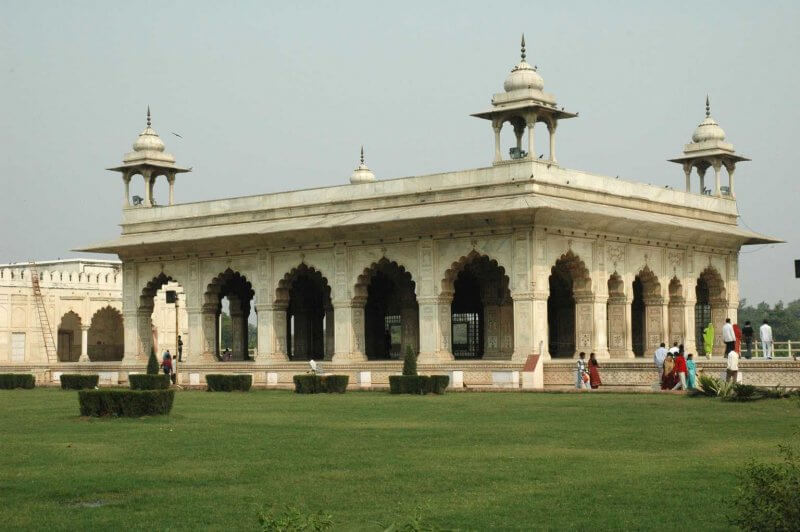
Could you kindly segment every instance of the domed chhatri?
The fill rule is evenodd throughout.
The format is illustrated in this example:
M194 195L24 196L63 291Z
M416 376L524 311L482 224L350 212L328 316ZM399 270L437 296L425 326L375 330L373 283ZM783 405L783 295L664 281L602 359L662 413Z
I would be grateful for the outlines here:
M166 152L164 143L152 127L150 109L148 105L146 127L140 134L133 144L133 151L124 154L122 165L108 169L122 174L125 187L124 208L131 208L130 185L131 178L136 175L141 175L145 182L145 197L141 198L137 196L132 197L134 207L152 207L156 205L153 195L153 187L156 179L161 176L165 176L169 184L169 205L174 205L174 185L176 174L190 172L192 168L184 168L176 166L176 158L171 154Z
M534 131L535 123L545 123L550 137L550 151L548 159L541 161L547 164L557 164L555 150L555 134L559 119L575 118L577 114L557 107L554 95L543 92L544 83L535 66L531 66L526 60L526 46L524 33L521 39L521 60L511 71L503 85L504 91L493 95L491 102L492 109L471 115L491 121L495 136L495 150L493 164L497 165L522 160L534 160L538 162L545 156L536 154ZM516 142L509 150L509 159L503 159L500 133L505 123L509 123L514 131ZM523 146L523 139L527 129L527 151Z
M691 192L691 177L692 169L696 167L700 180L700 193L735 199L734 182L735 163L742 161L749 161L748 158L736 154L733 145L726 141L726 133L711 116L710 109L710 102L707 95L705 105L705 118L697 127L692 136L692 142L685 145L682 156L668 160L680 164L684 167L686 182L686 191ZM706 171L712 167L714 171L714 189L706 188L705 177ZM729 175L729 186L722 186L720 176L723 166Z
M363 145L361 148L360 160L360 164L354 171L350 177L350 184L358 184L372 182L376 179L374 174L365 163L364 150Z
M537 69L526 62L526 48L524 34L521 41L521 61L512 70L504 82L504 91L509 92L520 90L529 89L541 91L544 86L542 77L538 74Z
M706 101L706 117L698 126L695 130L692 136L692 141L698 143L708 141L725 141L725 133L715 120L710 115L710 106L709 99L707 96Z

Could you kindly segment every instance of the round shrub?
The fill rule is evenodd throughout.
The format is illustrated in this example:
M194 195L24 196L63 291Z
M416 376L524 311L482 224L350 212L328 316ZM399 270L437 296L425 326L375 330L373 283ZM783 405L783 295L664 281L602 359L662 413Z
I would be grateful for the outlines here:
M169 375L159 374L154 375L150 374L130 374L128 377L129 381L129 385L132 390L156 390L169 388L171 382Z
M26 389L33 389L35 386L35 377L31 374L0 374L0 389L15 389L19 388Z
M242 375L211 374L206 375L207 389L209 391L223 391L227 392L234 391L248 391L252 385L252 375Z
M99 375L95 374L62 374L60 378L60 384L62 389L67 390L73 390L92 389L98 386L99 379Z
M150 390L100 389L102 390L81 390L78 394L81 415L96 417L106 416L123 417L139 417L149 415L165 415L170 412L174 401L174 389Z

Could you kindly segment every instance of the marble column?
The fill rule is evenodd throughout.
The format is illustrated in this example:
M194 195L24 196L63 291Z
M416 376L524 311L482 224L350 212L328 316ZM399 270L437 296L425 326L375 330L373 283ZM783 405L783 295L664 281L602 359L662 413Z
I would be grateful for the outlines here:
M124 347L122 364L131 364L136 362L140 347L138 331L138 313L135 309L131 310L123 307L123 339Z
M452 331L451 312L452 294L438 297L423 297L418 299L419 307L419 319L420 351L418 359L418 363L436 363L454 360L451 344L452 340Z
M401 348L400 359L404 357L408 349L411 348L412 352L417 353L419 349L417 342L418 335L417 332L419 324L419 317L416 305L412 303L407 303L401 309L401 325L402 329Z
M624 296L618 297L611 296L607 303L608 339L610 357L620 359L629 358L633 358L633 352L628 346L630 312L628 312L629 306Z
M537 155L535 149L535 129L536 117L535 115L527 122L528 134L528 157L535 160L537 159Z
M128 173L123 174L124 188L124 192L125 196L124 198L123 207L130 207L130 185L131 177Z
M553 163L557 163L556 154L555 134L557 127L557 121L548 122L548 127L550 146L550 161Z
M685 175L685 188L686 192L691 192L691 172L692 168L691 163L683 163L683 167Z
M610 358L608 335L608 322L607 313L608 297L603 295L595 295L593 303L593 331L592 350L598 359L606 359Z
M88 356L88 332L90 327L82 324L81 329L81 352L79 362L89 362L90 360Z
M502 123L498 124L493 124L494 135L495 139L495 145L494 162L496 163L502 161L501 144L501 135Z
M538 354L545 360L550 360L549 343L548 312L547 302L549 295L549 291L538 291L533 293L533 298L531 302L532 312L532 334L529 340L532 344L533 353ZM523 320L517 315L521 310L521 302L516 297L514 300L514 309L515 321L523 326L528 320ZM524 333L515 326L515 352L514 359L518 358L517 353L523 349L518 343Z
M496 300L488 300L484 305L484 330L483 335L484 343L483 350L484 348L483 359L496 359L501 358L500 353L500 307Z
M332 360L335 349L335 323L334 310L332 305L325 308L325 354L324 359L328 361Z
M169 186L169 206L174 205L174 191L175 175L176 174L172 173L167 175L168 182Z
M142 171L142 176L144 180L145 187L145 197L143 203L145 207L150 207L153 205L152 200L153 184L152 171L146 169Z
M509 300L502 303L499 307L500 318L499 321L499 357L504 360L512 360L515 352L514 345L514 310L513 301ZM527 350L533 353L529 346Z
M715 190L714 195L718 197L721 196L721 181L720 174L721 166L719 162L716 162L713 166L715 182Z
M332 361L336 363L345 363L362 362L367 360L364 350L365 346L364 309L365 300L354 298L353 300L333 301L335 332L335 346Z

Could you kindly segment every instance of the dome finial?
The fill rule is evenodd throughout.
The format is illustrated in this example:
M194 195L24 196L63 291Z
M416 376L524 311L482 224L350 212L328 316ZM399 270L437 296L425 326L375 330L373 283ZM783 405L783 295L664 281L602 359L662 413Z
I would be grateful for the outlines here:
M360 163L363 165L365 162L364 152L364 148L362 144L361 148L360 157Z
M710 117L710 106L709 97L707 94L706 101L706 117Z
M151 125L151 114L149 104L147 107L147 127L150 127Z
M521 60L524 62L526 58L526 46L524 33L523 32L521 39Z

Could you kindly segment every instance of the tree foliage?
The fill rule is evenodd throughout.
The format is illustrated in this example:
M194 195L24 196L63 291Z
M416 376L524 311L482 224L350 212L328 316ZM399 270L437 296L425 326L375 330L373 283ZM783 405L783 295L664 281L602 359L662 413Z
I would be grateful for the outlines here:
M800 339L800 299L784 304L781 300L772 307L763 301L754 307L748 304L746 299L742 299L738 311L738 322L741 327L749 320L756 331L756 340L758 336L757 330L765 318L772 327L775 340L779 341L796 340Z
M160 366L157 358L155 352L155 348L151 346L151 352L148 361L146 373L150 375L157 375L159 372L159 368Z

